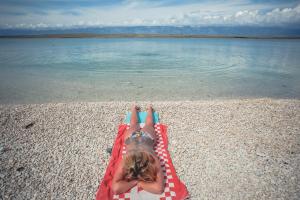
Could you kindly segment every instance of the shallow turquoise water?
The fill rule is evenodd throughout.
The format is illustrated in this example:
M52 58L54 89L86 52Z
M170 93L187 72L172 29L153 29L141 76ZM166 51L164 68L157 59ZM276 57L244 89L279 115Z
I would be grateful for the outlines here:
M283 98L300 98L300 40L209 39L134 39L0 39L0 103L35 103L81 101L142 100L191 100L206 99L268 97Z

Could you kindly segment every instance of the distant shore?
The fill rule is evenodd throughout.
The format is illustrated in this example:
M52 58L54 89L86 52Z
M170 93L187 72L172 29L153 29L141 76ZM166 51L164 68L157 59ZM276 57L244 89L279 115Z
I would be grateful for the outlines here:
M44 34L22 35L0 35L0 39L3 38L18 38L22 39L33 38L226 38L230 39L234 38L239 39L300 39L300 36L292 36L294 37L288 36L250 36L228 35L211 35L189 34L95 34L83 33L81 34Z

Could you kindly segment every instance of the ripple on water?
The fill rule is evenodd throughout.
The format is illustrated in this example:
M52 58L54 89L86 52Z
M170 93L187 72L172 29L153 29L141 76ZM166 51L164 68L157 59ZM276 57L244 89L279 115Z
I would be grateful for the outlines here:
M266 40L180 39L113 39L109 40L89 39L64 39L56 40L46 39L35 40L28 39L26 40L0 40L0 102L10 102L25 103L36 102L36 98L42 101L83 101L107 100L111 99L118 100L134 99L138 89L138 95L158 100L191 99L200 99L208 96L212 98L249 96L266 97L287 97L300 98L300 70L299 66L300 40ZM146 91L156 95L149 96Z

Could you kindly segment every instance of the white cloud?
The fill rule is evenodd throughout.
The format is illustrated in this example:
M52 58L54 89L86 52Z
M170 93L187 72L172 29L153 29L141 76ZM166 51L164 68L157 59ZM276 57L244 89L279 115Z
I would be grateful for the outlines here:
M181 16L175 16L168 19L166 24L175 25L246 25L269 26L283 26L291 24L300 24L300 5L293 8L287 8L281 9L277 8L265 13L262 13L257 10L244 10L238 11L234 14L216 15L211 15L207 14L203 15L201 11L197 12L187 13Z
M49 11L47 15L38 15L35 13L28 13L23 16L17 16L1 17L0 22L0 26L11 28L30 28L35 29L58 28L83 27L118 26L157 25L173 25L180 26L184 25L197 26L222 25L237 25L270 26L283 26L291 24L300 24L300 4L294 7L274 8L274 6L263 4L257 5L249 4L245 4L245 0L230 2L219 4L214 4L210 2L173 6L148 6L135 0L129 0L121 6L85 8L72 10L73 13L80 13L80 15L75 15L65 14L60 10L55 10ZM268 12L262 11L269 10Z

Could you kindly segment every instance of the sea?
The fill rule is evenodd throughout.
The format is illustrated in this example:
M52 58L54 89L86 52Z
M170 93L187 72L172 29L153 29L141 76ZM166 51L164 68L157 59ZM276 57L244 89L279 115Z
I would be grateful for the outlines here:
M20 104L66 102L128 101L189 101L213 99L268 98L300 98L300 39L250 39L228 38L78 38L15 38L13 39L0 39L0 104Z

